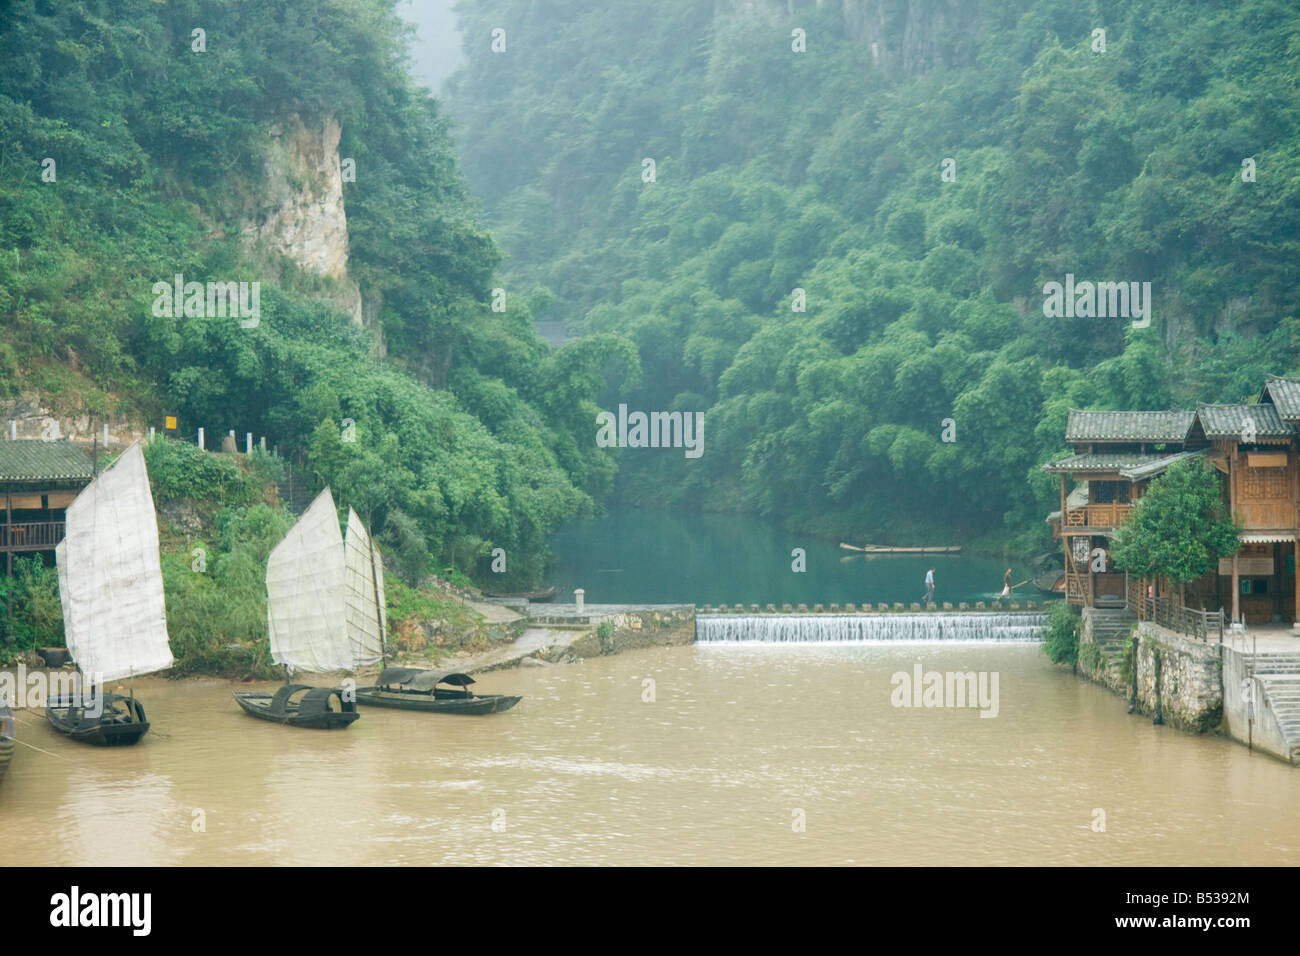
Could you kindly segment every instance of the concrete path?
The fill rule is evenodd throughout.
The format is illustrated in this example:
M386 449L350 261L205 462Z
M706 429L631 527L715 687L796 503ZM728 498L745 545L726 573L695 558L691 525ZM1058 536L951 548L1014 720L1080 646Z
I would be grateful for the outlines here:
M469 674L517 666L523 658L535 657L550 660L562 655L563 651L576 639L587 634L585 629L554 629L542 627L529 628L513 643L474 655L446 658L438 664L438 669L454 669Z
M489 623L507 623L523 619L523 615L509 607L499 604L462 598L461 603L481 614Z

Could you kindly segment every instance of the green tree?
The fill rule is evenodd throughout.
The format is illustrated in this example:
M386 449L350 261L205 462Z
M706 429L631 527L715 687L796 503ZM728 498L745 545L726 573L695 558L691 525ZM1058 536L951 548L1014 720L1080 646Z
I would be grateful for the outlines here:
M1238 534L1241 530L1228 513L1220 477L1199 460L1178 462L1152 482L1123 528L1118 531L1112 541L1112 557L1117 568L1147 578L1163 578L1177 585L1182 597L1186 584L1215 569L1219 558L1233 555L1239 548Z

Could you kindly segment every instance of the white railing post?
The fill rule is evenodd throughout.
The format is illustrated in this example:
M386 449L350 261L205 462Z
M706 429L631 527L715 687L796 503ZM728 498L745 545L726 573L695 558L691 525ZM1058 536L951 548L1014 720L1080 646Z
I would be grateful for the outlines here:
M197 443L200 450L204 449L204 428L200 426L197 430Z
M253 438L252 433L246 433L246 454L251 455L252 451L253 443Z

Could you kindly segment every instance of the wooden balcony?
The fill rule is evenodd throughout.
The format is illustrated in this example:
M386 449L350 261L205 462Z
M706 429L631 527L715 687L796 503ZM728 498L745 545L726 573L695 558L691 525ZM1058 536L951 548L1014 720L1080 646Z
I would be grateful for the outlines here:
M1127 519L1132 509L1132 504L1091 504L1076 508L1067 509L1065 525L1067 529L1112 529L1121 526Z
M15 552L52 550L63 539L65 531L65 523L61 521L48 521L46 522L16 522L11 526L0 525L0 552Z

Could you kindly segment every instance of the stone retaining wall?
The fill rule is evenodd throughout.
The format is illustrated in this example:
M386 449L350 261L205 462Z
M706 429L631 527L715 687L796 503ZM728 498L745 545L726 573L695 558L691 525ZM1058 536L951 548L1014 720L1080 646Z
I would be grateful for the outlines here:
M1193 733L1203 733L1218 728L1222 722L1224 705L1222 664L1219 644L1195 641L1150 622L1137 623L1136 676L1136 711L1153 718L1159 710L1162 721ZM1079 650L1079 673L1086 678L1100 684L1127 699L1132 696L1134 676L1126 661L1126 641L1104 645L1094 642L1089 609L1085 610Z
M695 639L695 609L689 606L625 610L592 616L598 627L574 640L569 646L569 651L580 658L616 653L635 648L692 644Z

